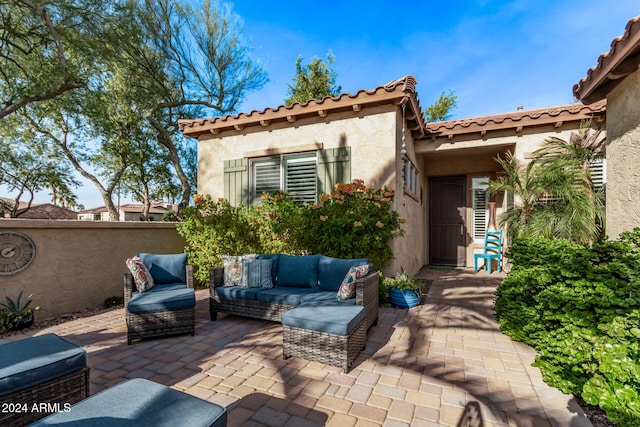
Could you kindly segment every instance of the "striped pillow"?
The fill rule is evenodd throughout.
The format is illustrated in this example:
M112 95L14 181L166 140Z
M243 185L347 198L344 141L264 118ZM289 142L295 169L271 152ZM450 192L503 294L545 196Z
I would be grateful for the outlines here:
M260 287L265 288L272 288L273 284L271 276L272 260L270 259L242 259L242 277L240 286L244 288L256 288Z

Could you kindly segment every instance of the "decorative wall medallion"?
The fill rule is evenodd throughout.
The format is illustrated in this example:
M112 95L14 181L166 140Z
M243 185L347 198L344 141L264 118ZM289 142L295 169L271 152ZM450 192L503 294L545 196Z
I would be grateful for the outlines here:
M34 242L26 235L18 232L8 231L4 231L0 233L0 275L10 275L25 269L33 260L35 256L36 250Z

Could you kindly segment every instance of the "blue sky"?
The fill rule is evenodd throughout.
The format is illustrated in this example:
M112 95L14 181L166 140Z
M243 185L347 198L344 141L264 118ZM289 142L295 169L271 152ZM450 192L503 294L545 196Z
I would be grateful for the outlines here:
M237 111L246 112L280 106L287 95L287 88L295 73L295 60L301 55L305 64L315 57L323 58L330 49L335 56L334 67L338 74L337 81L343 92L354 93L362 89L371 89L412 73L419 81L416 88L423 108L434 102L443 91L453 90L458 96L458 106L452 113L455 118L466 118L514 111L521 104L526 110L573 103L572 86L585 76L589 68L595 65L600 54L609 51L612 39L624 33L627 22L640 13L639 0L597 0L433 1L407 0L400 2L380 0L338 0L319 2L285 0L267 1L239 0L233 3L233 11L244 19L244 33L253 48L253 53L268 74L269 82L259 91L248 95ZM88 208L104 205L96 188L90 183L77 191L78 201ZM37 202L48 202L46 194L38 197Z
M412 1L394 2L382 0L315 2L279 0L274 2L234 1L234 11L244 18L244 34L251 40L255 54L268 72L270 81L261 91L248 96L238 110L244 112L279 106L287 95L287 87L294 75L296 58L302 54L305 64L314 57L324 58L330 49L336 57L334 64L343 92L353 93L361 89L371 89L408 74L413 74L418 80L417 90L423 108L434 102L443 90L454 90L458 96L458 106L453 112L456 119L513 111L520 105L532 109L574 102L572 88L596 62L599 55L609 50L612 39L624 33L626 23L640 12L638 0L616 0L609 2L600 0L458 1Z

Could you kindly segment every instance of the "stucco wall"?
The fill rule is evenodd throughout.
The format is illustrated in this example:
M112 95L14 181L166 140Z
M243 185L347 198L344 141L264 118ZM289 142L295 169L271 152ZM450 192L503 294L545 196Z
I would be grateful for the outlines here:
M351 179L363 179L368 186L392 185L394 177L393 157L395 112L395 106L382 106L381 107L367 108L358 113L334 113L321 121L317 119L301 119L292 124L274 124L267 128L253 127L233 133L226 132L220 136L201 137L198 143L198 193L209 194L215 198L224 197L224 161L242 158L248 153L271 148L281 149L319 143L326 149L351 146Z
M616 88L607 95L607 170L606 233L610 238L616 239L621 232L630 230L640 225L640 71L636 71L624 79Z
M353 112L332 114L324 119L303 119L291 124L275 124L267 128L248 128L244 132L228 133L217 136L201 137L198 144L198 193L209 194L215 198L224 197L224 161L242 158L248 153L275 148L282 149L320 143L324 149L351 146L351 179L362 179L368 187L392 186L396 191L395 209L408 221L403 227L407 232L405 236L392 242L395 258L382 271L391 276L402 267L411 273L417 272L424 264L423 254L424 250L423 211L420 202L402 194L402 163L395 160L401 158L401 121L398 106L387 105L363 109L357 113ZM408 146L411 147L410 132L407 131Z
M0 232L15 231L25 234L35 242L36 255L32 263L25 269L14 274L0 276L0 298L3 302L6 296L14 298L24 289L24 297L33 293L33 305L42 307L36 315L40 320L88 308L101 306L107 297L123 295L123 273L127 270L123 261L139 252L160 253L177 253L184 252L185 241L177 234L175 223L66 221L0 219Z

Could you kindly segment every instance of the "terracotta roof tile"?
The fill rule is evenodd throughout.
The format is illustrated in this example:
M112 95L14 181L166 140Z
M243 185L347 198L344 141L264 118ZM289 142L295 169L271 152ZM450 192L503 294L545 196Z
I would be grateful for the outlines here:
M588 117L601 114L606 110L606 101L602 101L589 105L577 103L531 110L520 110L514 112L463 119L429 123L426 126L428 133L443 135L479 132L486 130L494 130L541 125L569 120L581 120Z
M574 85L573 90L575 98L587 103L595 102L606 97L606 95L621 78L638 69L640 50L640 16L636 16L627 23L625 33L612 41L611 48L608 52L601 54L596 65L587 71L587 76ZM607 85L611 82L614 85Z
M408 102L410 108L414 110L411 116L415 124L414 128L420 133L425 129L415 87L417 82L414 76L408 75L370 90L360 90L354 94L343 93L333 97L328 96L318 100L310 100L304 103L295 103L291 105L283 105L273 108L267 108L261 111L253 110L248 113L241 113L219 117L179 120L179 127L185 136L196 138L201 135L210 133L217 134L224 131L242 130L249 126L268 126L275 122L291 122L303 117L321 117L332 112L353 110L358 111L364 106L377 105L387 102L393 102L397 104Z

